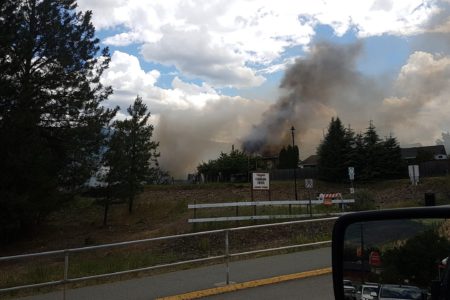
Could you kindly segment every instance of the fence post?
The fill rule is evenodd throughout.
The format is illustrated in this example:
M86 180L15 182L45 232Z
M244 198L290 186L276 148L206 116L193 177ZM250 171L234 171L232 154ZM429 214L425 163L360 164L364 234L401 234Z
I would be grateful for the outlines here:
M312 195L310 191L308 191L309 201L309 213L311 219L312 217Z
M69 259L69 252L70 251L66 250L64 252L64 276L63 293L63 300L67 299L66 298L66 285L68 278Z
M226 285L229 285L229 271L230 273L229 266L229 230L225 230L225 251L226 269Z

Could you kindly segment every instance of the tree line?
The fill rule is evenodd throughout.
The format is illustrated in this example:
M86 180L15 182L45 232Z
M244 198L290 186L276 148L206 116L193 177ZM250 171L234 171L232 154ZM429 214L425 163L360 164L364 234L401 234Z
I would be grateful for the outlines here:
M237 179L241 179L247 180L248 172L257 168L258 162L258 157L253 157L244 152L233 148L229 153L221 152L218 158L210 160L207 162L200 163L197 168L198 173L203 175L205 181L221 181L228 182L236 178L231 178L234 176L243 177Z
M338 117L331 119L327 132L317 149L318 159L318 174L319 178L326 181L340 182L349 181L348 168L353 167L355 171L355 180L366 180L389 179L402 177L406 167L401 156L401 150L396 138L391 135L384 139L380 138L372 121L364 133L356 133L350 128L345 128ZM230 153L221 153L218 158L201 163L197 168L198 173L203 174L205 181L230 181L234 175L242 175L243 179L248 177L248 172L260 169L268 169L267 160L259 156L251 155L239 150L232 149ZM283 169L299 168L299 147L289 145L280 149L274 168Z
M221 152L218 158L200 163L197 168L198 173L203 175L206 181L218 181L227 182L233 180L248 181L248 174L250 171L263 170L268 168L268 161L259 155L252 155L244 152L233 147L230 153ZM277 162L275 167L281 169L291 169L299 166L299 150L297 145L293 146L289 145L282 148L279 153Z
M377 133L372 121L364 133L356 133L350 128L345 128L338 117L332 119L329 125L327 133L318 148L317 153L319 157L318 163L319 175L322 180L340 182L348 180L348 167L354 167L355 171L355 179L362 180L367 180L391 178L396 178L402 175L404 164L401 157L401 150L396 138L391 135L382 140Z
M75 0L54 1L50 0L30 0L26 1L6 0L0 6L0 146L0 239L6 239L34 228L52 212L71 202L86 186L86 181L102 167L105 171L101 180L106 183L108 199L118 196L128 201L131 213L135 197L157 166L154 162L158 155L156 151L158 143L151 141L153 127L147 124L150 115L139 96L128 109L129 118L125 120L114 120L119 107L107 108L102 104L113 92L111 87L102 85L100 78L109 65L110 57L108 48L101 48L91 21L93 13L77 11Z

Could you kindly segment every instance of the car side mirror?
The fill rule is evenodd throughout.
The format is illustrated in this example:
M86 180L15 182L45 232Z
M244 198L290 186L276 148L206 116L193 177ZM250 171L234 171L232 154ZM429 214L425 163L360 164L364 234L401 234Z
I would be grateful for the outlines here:
M429 208L412 208L352 213L339 217L334 226L332 240L332 257L333 283L335 299L345 299L343 284L344 280L349 280L358 285L369 285L377 291L370 291L369 296L381 299L423 299L423 295L430 291L433 299L450 299L450 258L446 260L450 255L450 207L433 207Z

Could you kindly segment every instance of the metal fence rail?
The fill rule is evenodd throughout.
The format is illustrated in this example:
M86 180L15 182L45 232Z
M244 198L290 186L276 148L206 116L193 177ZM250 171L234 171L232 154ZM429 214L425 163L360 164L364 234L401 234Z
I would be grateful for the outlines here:
M328 221L332 221L337 219L337 217L327 217L325 218L301 220L277 223L256 225L206 231L144 239L131 241L68 249L10 256L0 257L0 262L13 261L21 260L39 257L58 256L64 256L64 272L61 280L3 288L0 289L0 293L8 292L32 288L37 288L60 285L89 280L109 277L139 272L194 263L216 260L221 259L225 259L226 269L226 283L229 284L229 260L232 257L292 249L313 246L319 246L331 243L331 241L324 241L312 243L294 245L234 253L230 253L229 244L229 233L239 231L263 228ZM90 251L102 249L108 249L128 246L160 241L213 234L220 234L224 234L225 247L223 255L213 256L195 259L180 261L172 263L156 265L147 267L83 277L69 278L69 261L70 254ZM65 297L65 288L64 290L64 299Z
M321 193L322 199L295 200L257 201L245 201L217 203L200 203L188 204L188 209L193 209L193 218L188 219L188 223L197 223L220 222L256 220L296 219L303 218L317 218L327 216L338 216L341 214L333 213L313 213L313 206L323 205L328 206L335 204L340 204L342 213L345 211L345 205L355 203L355 199L337 199L331 198L327 199L325 195ZM235 207L235 216L218 216L197 218L197 209L207 209L230 208ZM283 206L289 206L289 214L280 214L258 215L257 212L257 207L281 207ZM308 215L302 214L292 214L292 205L306 206L309 211ZM239 215L239 207L253 207L253 215ZM327 195L336 195L334 197L342 197L340 193Z
M317 205L322 204L325 202L322 200L313 199L315 200L289 200L267 201L234 202L216 203L194 204L188 204L188 209L201 208L215 208L234 207L239 206L237 207L250 206L272 206L295 205L307 205L312 204ZM330 204L346 204L355 203L355 199L333 199Z

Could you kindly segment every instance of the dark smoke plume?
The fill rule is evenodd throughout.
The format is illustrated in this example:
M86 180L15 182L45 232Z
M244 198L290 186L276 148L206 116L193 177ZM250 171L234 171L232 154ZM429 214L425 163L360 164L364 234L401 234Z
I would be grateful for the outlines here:
M362 49L361 43L346 45L339 45L322 42L315 45L307 57L296 60L295 64L288 69L280 85L284 92L282 97L264 113L261 123L253 127L252 131L242 143L242 147L247 153L276 154L282 146L289 144L291 133L290 129L292 125L296 128L296 134L300 136L307 130L308 124L323 113L327 108L332 100L337 100L339 94L345 94L347 88L354 86L361 86L361 75L356 69L356 61Z

